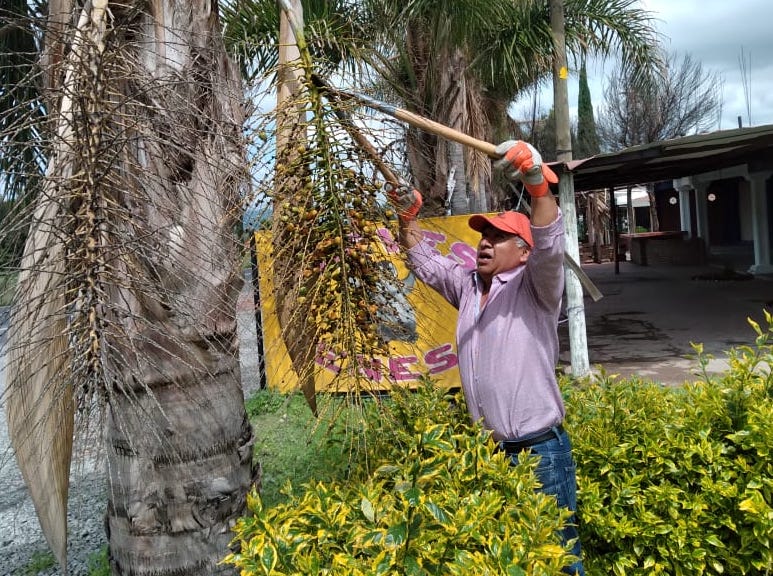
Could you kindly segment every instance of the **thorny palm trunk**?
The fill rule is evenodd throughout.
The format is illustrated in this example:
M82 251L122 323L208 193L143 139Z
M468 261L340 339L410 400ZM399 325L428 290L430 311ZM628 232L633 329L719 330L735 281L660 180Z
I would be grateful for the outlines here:
M275 201L273 206L272 233L274 252L274 291L279 323L282 328L282 338L286 344L300 387L313 413L317 415L316 384L314 373L314 364L316 335L309 321L311 314L309 307L298 299L298 287L303 284L302 268L295 258L286 255L303 254L303 246L295 242L305 244L307 240L288 233L282 220L295 218L292 208L305 200L297 193L303 193L304 181L308 181L309 174L305 167L289 168L299 160L298 143L304 146L308 139L307 126L302 120L305 115L304 105L303 72L299 65L301 57L295 36L286 14L282 12L280 19L279 76L276 115L276 185L275 195L292 197L293 201ZM291 7L302 28L303 12L300 0L291 0Z
M63 398L72 389L84 414L102 399L106 413L104 433L109 482L109 497L106 524L114 574L209 574L233 571L218 564L228 551L231 525L244 510L246 493L257 477L252 462L252 431L245 412L240 380L235 316L236 300L242 281L236 227L239 210L239 189L244 182L242 94L238 74L224 53L215 3L168 0L117 4L96 0L74 14L85 43L52 52L54 65L61 59L70 74L52 74L51 89L60 91L57 102L72 105L72 111L58 110L63 144L55 145L50 171L56 180L39 202L53 203L57 209L38 210L31 237L44 233L55 245L42 271L55 278L37 293L22 294L19 310L29 309L31 302L58 302L48 335L32 331L32 337L58 351L62 325L70 348L42 366L50 372L69 357L70 368L57 367L58 382L44 386L54 398ZM55 6L73 8L72 1L54 2ZM65 45L77 33L58 39ZM41 251L32 241L26 251Z
M120 573L208 574L227 569L215 565L226 553L232 524L244 508L246 492L253 482L252 433L244 408L236 338L235 305L241 282L239 248L234 238L243 165L241 130L243 120L242 95L237 73L224 52L214 3L154 0L152 14L138 13L125 31L138 35L136 58L138 78L123 85L128 117L138 118L131 144L126 147L122 161L138 197L124 199L132 220L126 222L125 234L156 236L146 252L126 258L126 273L138 281L118 288L110 300L119 303L126 338L114 338L112 352L119 390L111 398L106 436L111 490L108 511L111 560Z

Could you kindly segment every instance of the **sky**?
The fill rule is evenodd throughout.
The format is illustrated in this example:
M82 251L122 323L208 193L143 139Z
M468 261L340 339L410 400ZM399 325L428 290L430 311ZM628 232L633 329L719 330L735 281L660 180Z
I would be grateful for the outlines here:
M686 52L702 64L705 71L716 73L721 80L722 112L715 129L730 129L738 127L738 115L744 127L773 124L773 2L769 0L641 0L640 6L652 13L655 26L662 37L665 50L677 52L679 63ZM605 65L598 63L588 65L589 84L594 109L598 109L604 99L605 74L615 66L610 62ZM577 76L573 75L569 84L570 115L576 119L577 89ZM538 107L548 110L552 103L552 87L548 86L538 96ZM518 101L514 107L515 114L528 109L529 97ZM746 69L742 71L742 60Z

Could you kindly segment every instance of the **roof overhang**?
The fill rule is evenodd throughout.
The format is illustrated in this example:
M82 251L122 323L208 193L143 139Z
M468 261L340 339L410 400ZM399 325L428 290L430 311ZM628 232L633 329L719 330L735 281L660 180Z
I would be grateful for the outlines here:
M632 147L614 153L602 154L581 160L576 160L565 163L552 163L551 167L560 174L570 172L574 175L574 188L576 192L603 189L676 179L740 165L748 165L751 172L763 166L773 170L773 125L763 126L720 131L684 137Z

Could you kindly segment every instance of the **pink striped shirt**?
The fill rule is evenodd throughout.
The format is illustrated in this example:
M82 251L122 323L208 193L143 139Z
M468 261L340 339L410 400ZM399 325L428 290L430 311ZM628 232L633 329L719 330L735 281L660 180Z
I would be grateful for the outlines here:
M494 276L485 307L480 311L481 284L476 272L464 268L457 263L434 252L424 241L408 251L409 261L416 276L438 292L459 310L456 334L459 369L468 410L473 421L482 420L485 428L492 430L495 440L523 439L538 434L563 421L565 410L555 373L559 353L557 325L564 285L563 259L566 244L560 211L557 220L545 227L532 227L534 245L526 264Z

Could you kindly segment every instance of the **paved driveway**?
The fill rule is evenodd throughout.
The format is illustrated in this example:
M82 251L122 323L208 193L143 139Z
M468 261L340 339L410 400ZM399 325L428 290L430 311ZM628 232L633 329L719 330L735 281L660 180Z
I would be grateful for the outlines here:
M586 297L584 302L589 359L591 364L602 367L608 372L626 376L634 374L668 384L677 384L694 379L698 365L690 342L703 343L705 352L716 357L708 367L713 373L726 369L725 354L731 347L754 343L755 334L746 319L751 317L765 327L763 310L773 311L773 278L716 280L718 269L668 266L644 267L623 261L616 276L613 263L583 265L584 269L605 296L596 303ZM571 360L568 328L565 322L560 328L562 363L567 366Z

